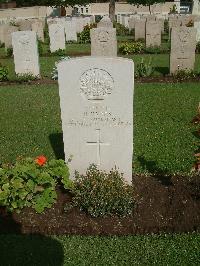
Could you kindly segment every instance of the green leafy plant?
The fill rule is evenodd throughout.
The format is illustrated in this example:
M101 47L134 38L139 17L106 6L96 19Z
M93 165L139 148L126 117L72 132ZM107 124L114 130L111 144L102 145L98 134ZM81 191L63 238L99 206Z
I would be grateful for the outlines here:
M177 8L175 4L171 7L173 8L170 8L169 14L178 14Z
M182 82L189 79L197 77L199 74L197 73L192 70L186 69L179 69L181 70L177 70L173 75L173 78L179 82Z
M72 182L69 179L69 171L67 166L63 160L52 160L48 161L44 156L40 156L35 159L30 158L22 159L18 159L14 165L7 164L1 165L0 170L0 205L6 207L8 211L15 211L20 212L21 209L25 207L31 207L35 209L37 213L42 213L46 208L50 208L56 200L57 196L55 188L58 183L63 184L64 188L68 189L72 186Z
M52 56L65 56L66 55L66 51L63 49L59 49L56 51L51 53Z
M116 28L116 32L117 36L126 36L130 34L129 31L129 29L123 25L119 23L115 22L114 23L114 28Z
M196 48L196 53L200 53L200 40L198 43L197 41Z
M164 32L168 34L169 32L169 21L165 19L164 24Z
M91 42L90 35L90 31L91 29L96 27L96 24L92 24L90 25L86 25L83 30L79 35L79 43L89 43Z
M51 73L51 78L54 80L58 80L58 71L57 67L58 63L64 60L68 60L71 58L69 57L61 57L57 62L56 60L55 65Z
M5 46L5 44L4 43L0 41L0 48L6 47Z
M126 43L122 43L119 47L119 52L126 55L131 54L137 53L141 53L142 52L144 48L144 44L140 42L124 42Z
M165 48L165 49L160 46L151 46L147 47L144 49L146 53L151 54L158 54L165 53L169 52L169 48Z
M38 39L38 52L41 57L44 53L43 45L42 41Z
M13 55L13 48L9 47L11 48L6 48L6 56L8 57L12 57Z
M20 74L16 75L15 81L18 82L29 82L35 80L36 80L40 77L36 76L34 76L34 75L30 73L25 73L27 74Z
M73 194L73 199L72 206L76 206L89 214L94 217L104 216L108 215L110 216L114 215L121 216L126 216L131 214L133 210L134 203L133 196L133 186L129 185L124 182L123 177L116 169L112 170L108 173L98 170L96 165L91 165L88 169L85 175L81 175L76 171L74 185L72 192ZM66 211L70 208L66 205Z
M144 58L141 58L141 61L138 65L137 63L135 75L137 77L148 77L152 75L154 71L154 69L152 65L152 59L151 56L148 60L144 60Z
M0 81L7 81L8 79L8 71L7 67L3 66L0 64Z

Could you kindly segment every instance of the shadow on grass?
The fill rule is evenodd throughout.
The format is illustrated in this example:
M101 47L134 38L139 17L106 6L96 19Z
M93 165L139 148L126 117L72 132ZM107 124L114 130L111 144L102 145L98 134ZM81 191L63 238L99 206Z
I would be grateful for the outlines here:
M62 159L64 160L65 158L64 151L63 134L61 133L57 133L49 135L50 142L53 150L54 150L54 153L56 157L56 159Z
M57 240L52 238L39 235L21 235L21 227L20 223L16 222L12 215L7 213L4 207L0 207L0 265L5 266L24 266L26 265L33 266L31 265L38 266L52 265L59 266L63 265L64 257L64 252L61 244Z
M64 257L64 252L61 244L57 240L52 238L39 235L0 235L0 265L7 266L23 266L27 265L32 266L43 266L52 265L59 266L63 265Z
M158 167L156 162L154 161L147 161L143 156L139 156L138 159L143 169L148 171L149 173L153 174L155 178L159 181L165 186L169 186L173 185L170 174L166 171L164 171Z
M162 75L166 75L169 74L169 67L155 67L155 69L154 67L155 71L161 73Z

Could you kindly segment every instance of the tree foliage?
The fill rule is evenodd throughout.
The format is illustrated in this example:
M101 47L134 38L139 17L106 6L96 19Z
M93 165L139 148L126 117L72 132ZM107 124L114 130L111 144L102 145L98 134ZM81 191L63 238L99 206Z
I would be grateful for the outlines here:
M16 0L17 6L59 6L73 6L77 4L82 5L92 2L88 0Z

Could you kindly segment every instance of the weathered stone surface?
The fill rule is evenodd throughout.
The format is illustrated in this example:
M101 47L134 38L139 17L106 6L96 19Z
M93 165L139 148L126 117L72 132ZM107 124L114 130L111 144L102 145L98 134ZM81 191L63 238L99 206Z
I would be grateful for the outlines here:
M83 175L90 164L96 164L100 169L109 171L116 166L119 171L123 173L126 180L131 184L132 176L133 133L133 75L134 71L133 66L133 61L122 58L83 57L64 61L58 64L58 76L62 124L65 156L66 160L72 155L72 160L69 165L70 169L71 178L74 178L74 171L76 170Z
M91 42L91 55L94 56L109 56L113 57L117 56L117 46L116 29L114 28L102 28L104 27L100 28L92 29L90 30Z
M32 31L20 31L12 33L12 38L13 52L14 56L15 70L16 74L21 74L19 75L26 74L31 74L34 76L38 76L40 75L39 62L38 52L37 41L36 33Z
M21 31L31 31L32 30L32 26L30 25L32 25L32 21L30 20L22 20L18 22L20 32Z
M110 19L111 18L105 17L101 19L101 21L97 24L97 28L102 28L100 27L109 28L113 28L113 24Z
M191 27L187 27L181 26L183 27L176 27L172 28L171 37L171 44L170 65L170 73L174 73L179 70L193 70L194 68L195 58L196 38L196 29L195 29Z
M66 41L77 41L76 25L75 21L73 20L66 20L65 23L65 31Z
M60 49L64 50L65 48L65 30L63 25L59 23L57 24L50 24L49 27L50 46L50 51L53 52L54 52Z
M4 29L9 26L5 24L1 24L3 25L0 25L0 42L2 43L6 42L4 40L5 38Z
M40 41L44 42L44 33L43 26L43 22L38 20L35 20L31 25L32 31L36 32L37 36Z
M179 27L183 24L182 23L181 19L177 18L179 17L175 15L173 16L169 16L169 21L168 19L169 24L169 28L170 30L174 27Z
M160 46L161 44L161 29L160 25L157 21L151 20L146 22L146 47L155 46Z
M195 23L194 21L194 28L197 30L196 39L197 42L200 42L200 21L196 21Z
M139 39L145 39L145 31L146 19L141 18L140 20L136 20L135 23L135 41Z
M12 35L10 35L14 32L18 31L18 27L14 26L8 26L4 28L4 38L5 48L11 48L12 46Z

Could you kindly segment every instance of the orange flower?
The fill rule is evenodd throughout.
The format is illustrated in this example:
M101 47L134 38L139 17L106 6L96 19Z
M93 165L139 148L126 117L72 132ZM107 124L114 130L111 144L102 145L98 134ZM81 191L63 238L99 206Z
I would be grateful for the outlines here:
M40 165L41 166L42 166L46 163L47 159L46 157L42 155L43 156L38 156L35 160L36 164Z

